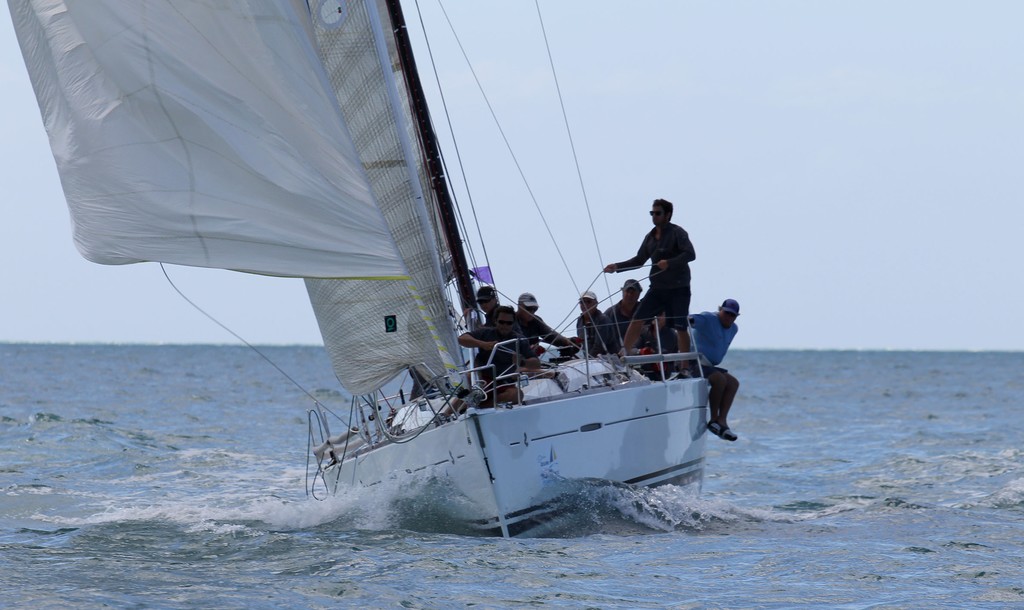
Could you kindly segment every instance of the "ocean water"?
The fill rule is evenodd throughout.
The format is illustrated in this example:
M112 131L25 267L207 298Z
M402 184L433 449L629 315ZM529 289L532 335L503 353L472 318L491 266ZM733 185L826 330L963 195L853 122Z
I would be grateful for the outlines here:
M552 537L508 540L473 536L445 519L439 490L405 481L320 502L306 496L307 396L255 353L245 347L38 345L0 344L0 606L39 608L340 608L564 607L569 608L975 608L1024 607L1024 354L734 351L725 362L743 383L730 422L741 438L733 444L710 437L705 484L701 495L670 486L651 490L583 485L566 494L567 517ZM320 350L312 347L267 347L262 352L321 402L339 410L348 407Z

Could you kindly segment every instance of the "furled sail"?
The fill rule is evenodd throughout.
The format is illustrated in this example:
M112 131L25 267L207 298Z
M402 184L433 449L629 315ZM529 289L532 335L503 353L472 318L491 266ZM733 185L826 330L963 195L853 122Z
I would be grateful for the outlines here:
M153 261L281 275L326 278L388 278L395 297L412 302L404 280L409 276L349 134L312 41L306 1L238 0L223 2L184 0L7 0L42 113L73 220L75 243L86 259L107 264Z
M446 250L433 226L435 206L415 131L388 12L383 0L321 0L310 3L314 34L322 60L374 193L411 277L412 294L400 283L383 281L307 280L307 287L335 370L345 387L356 393L372 391L406 368L424 363L427 371L440 375L453 365L451 355L459 353L444 287L443 260Z

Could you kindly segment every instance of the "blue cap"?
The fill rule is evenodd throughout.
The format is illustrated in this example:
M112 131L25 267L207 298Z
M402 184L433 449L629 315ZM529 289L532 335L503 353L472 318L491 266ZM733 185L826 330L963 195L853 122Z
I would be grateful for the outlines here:
M737 316L740 314L740 305L736 300L732 299L727 299L721 304L721 309L725 311L733 314Z

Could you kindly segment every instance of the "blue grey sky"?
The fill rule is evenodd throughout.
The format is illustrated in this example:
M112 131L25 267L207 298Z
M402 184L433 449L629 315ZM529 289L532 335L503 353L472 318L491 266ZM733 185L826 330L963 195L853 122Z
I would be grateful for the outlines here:
M743 305L736 348L1024 350L1024 292L1020 279L1024 144L1024 2L990 0L982 2L656 1L621 2L564 0L539 3L601 252L596 247L533 2L487 3L448 0L444 4L526 178L522 180L433 0L420 0L475 208L499 289L511 298L526 290L537 294L544 318L553 325L573 314L577 291L592 287L603 299L635 273L601 277L603 264L632 257L649 225L649 203L660 196L676 203L675 222L689 231L699 256L693 264L693 311L713 309L727 296ZM110 268L86 262L73 248L67 207L9 17L0 20L0 157L4 218L0 226L0 341L87 342L236 342L177 295L154 263ZM171 277L191 299L252 343L318 343L319 334L301 281L168 266ZM467 223L474 226L466 185L450 154L452 180ZM440 131L448 130L439 99L432 92L432 110ZM469 237L477 264L487 264L475 229ZM419 63L427 81L432 70L420 39ZM531 191L555 237L554 243L533 205ZM408 2L408 21L419 23Z

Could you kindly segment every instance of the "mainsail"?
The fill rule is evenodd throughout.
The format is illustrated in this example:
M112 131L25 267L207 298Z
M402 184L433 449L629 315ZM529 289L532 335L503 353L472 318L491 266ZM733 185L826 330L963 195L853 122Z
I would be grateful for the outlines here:
M46 126L72 217L76 244L86 259L107 264L155 261L304 278L339 380L353 393L371 392L403 369L423 364L429 372L444 373L458 349L444 291L446 248L432 227L435 213L402 79L386 10L374 0L236 0L224 3L195 0L7 0Z

